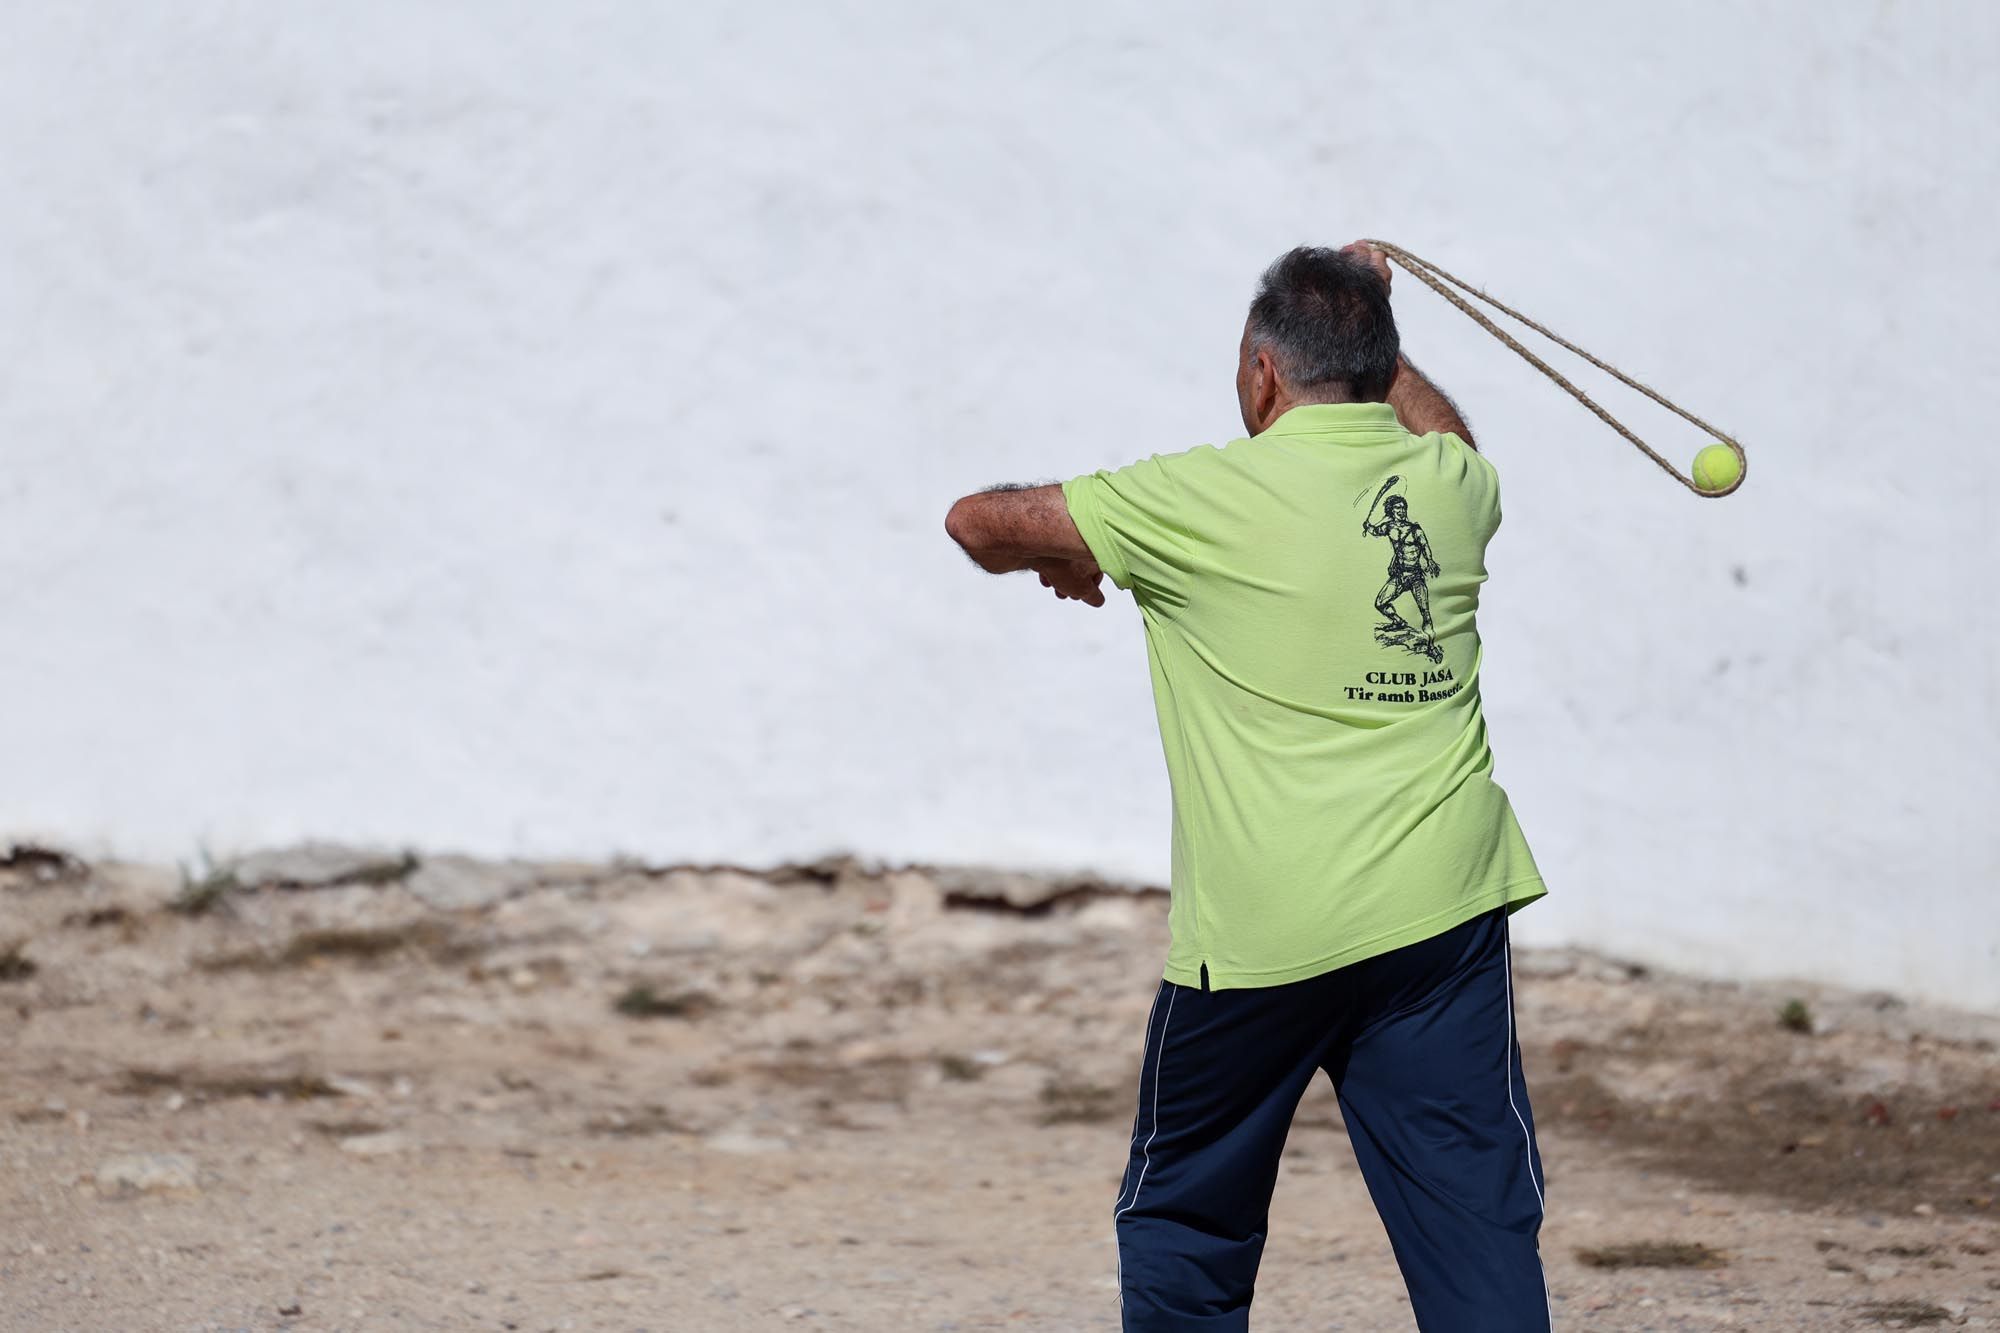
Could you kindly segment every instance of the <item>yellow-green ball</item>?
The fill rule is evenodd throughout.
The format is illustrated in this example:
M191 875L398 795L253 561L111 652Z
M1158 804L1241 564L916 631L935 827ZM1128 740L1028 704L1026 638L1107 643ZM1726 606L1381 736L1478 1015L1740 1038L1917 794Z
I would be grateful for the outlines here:
M1702 491L1712 494L1723 492L1735 485L1742 477L1742 464L1736 452L1724 444L1712 444L1699 451L1693 463L1692 478Z

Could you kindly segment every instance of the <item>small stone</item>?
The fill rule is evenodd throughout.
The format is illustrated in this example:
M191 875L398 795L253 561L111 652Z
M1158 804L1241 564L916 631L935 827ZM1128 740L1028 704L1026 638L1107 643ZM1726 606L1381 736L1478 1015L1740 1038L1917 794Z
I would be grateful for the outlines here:
M249 854L231 867L238 881L244 885L299 889L312 889L348 883L379 881L403 877L411 867L408 858L399 853L321 843L308 843L296 847Z
M704 1143L713 1150L734 1155L756 1155L791 1151L793 1146L789 1140L779 1137L759 1135L745 1131L732 1130L717 1132L706 1137Z
M395 1155L413 1150L418 1145L411 1137L399 1131L385 1131L340 1139L338 1147L343 1151L361 1157L377 1157Z
M413 895L431 907L447 910L490 906L530 890L539 882L540 873L535 867L515 862L493 863L454 854L425 858L404 883Z
M1936 1215L1936 1208L1928 1203L1919 1203L1913 1207L1913 1213L1918 1216L1929 1217Z
M938 917L944 912L944 894L938 883L927 874L907 870L893 873L886 877L886 886L890 893L890 919L893 925L906 926Z
M123 1155L108 1159L99 1166L95 1174L95 1184L102 1197L113 1198L148 1193L190 1193L199 1191L198 1167L192 1159L182 1154L162 1153Z

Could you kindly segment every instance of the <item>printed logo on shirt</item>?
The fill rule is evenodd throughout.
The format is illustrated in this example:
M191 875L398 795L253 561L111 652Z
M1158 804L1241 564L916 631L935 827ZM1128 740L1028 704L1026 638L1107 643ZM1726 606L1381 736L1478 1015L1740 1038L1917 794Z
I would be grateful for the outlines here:
M1443 573L1423 529L1411 513L1407 495L1393 492L1402 479L1392 474L1380 486L1361 523L1364 536L1388 540L1387 578L1374 598L1374 610L1383 618L1374 628L1374 636L1380 647L1405 651L1435 663L1443 662L1443 651L1437 642L1430 604L1430 581Z

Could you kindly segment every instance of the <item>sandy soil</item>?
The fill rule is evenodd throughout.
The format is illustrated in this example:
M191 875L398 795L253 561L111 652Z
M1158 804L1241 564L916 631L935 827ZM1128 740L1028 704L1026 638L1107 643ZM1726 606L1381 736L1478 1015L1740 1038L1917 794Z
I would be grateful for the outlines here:
M773 873L387 860L323 849L259 860L191 886L173 872L20 852L0 863L0 1322L5 1330L620 1329L1115 1330L1111 1215L1133 1111L1144 1023L1165 945L1163 896L978 874L823 866ZM1521 1034L1550 1176L1544 1247L1560 1330L2000 1327L2000 1023L1810 989L1788 1028L1777 1014L1788 993L1659 977L1585 954L1525 952L1518 957ZM1320 1084L1302 1104L1285 1159L1252 1325L1263 1330L1392 1330L1412 1327L1394 1265L1350 1158L1330 1089Z

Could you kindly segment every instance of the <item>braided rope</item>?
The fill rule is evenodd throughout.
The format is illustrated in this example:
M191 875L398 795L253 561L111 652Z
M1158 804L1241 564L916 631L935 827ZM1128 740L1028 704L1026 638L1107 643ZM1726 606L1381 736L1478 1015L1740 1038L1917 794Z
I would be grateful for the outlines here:
M1403 248L1377 239L1363 242L1379 250L1414 275L1540 371L1689 490L1706 498L1719 498L1738 489L1747 473L1747 456L1741 444L1642 383L1482 291ZM1739 477L1729 486L1719 490L1704 490L1584 392L1451 288L1455 287L1536 332L1701 429L1733 452L1739 463Z

